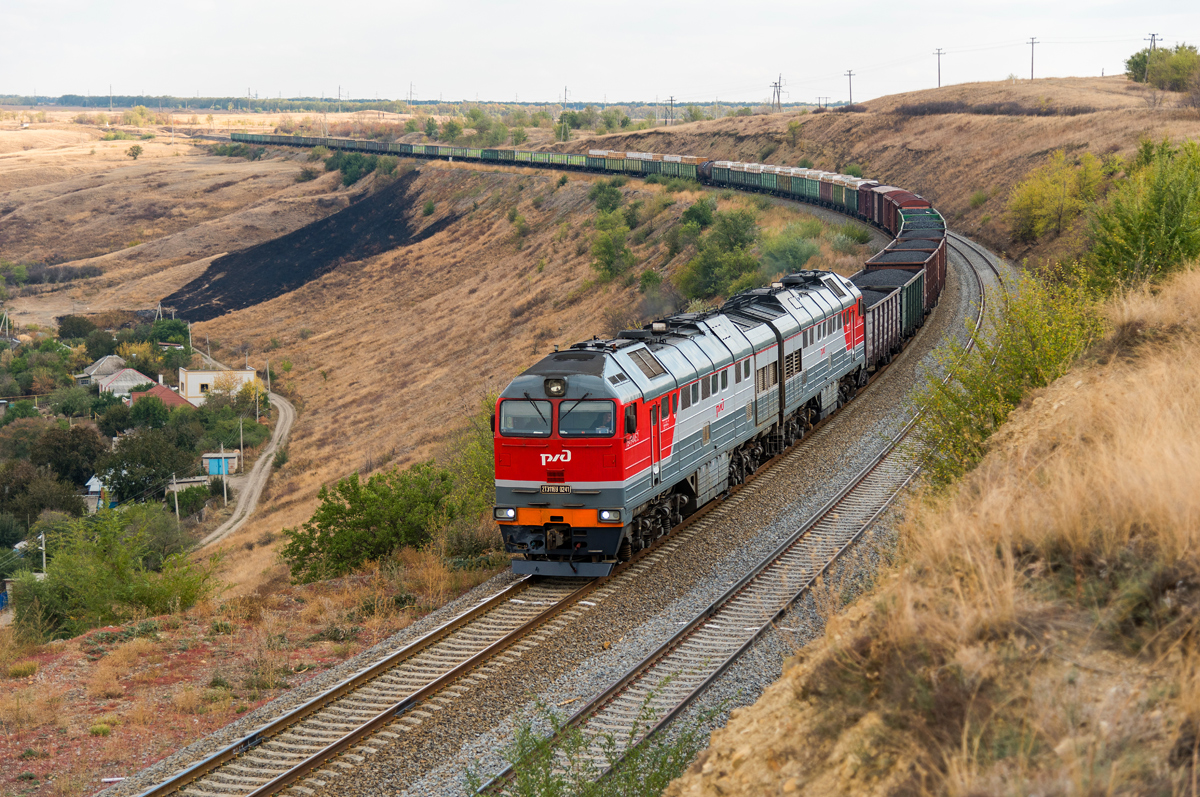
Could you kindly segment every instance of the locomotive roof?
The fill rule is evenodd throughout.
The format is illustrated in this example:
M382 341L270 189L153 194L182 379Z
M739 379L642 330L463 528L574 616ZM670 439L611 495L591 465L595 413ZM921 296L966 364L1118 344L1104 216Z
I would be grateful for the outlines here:
M544 377L568 377L567 397L576 398L584 394L612 396L628 401L636 391L649 401L716 369L723 368L777 342L772 326L787 338L809 324L857 302L857 289L848 281L830 272L806 271L792 274L770 287L747 290L733 297L718 311L678 314L654 322L639 330L626 330L609 339L594 338L571 345L569 349L549 354L516 379L505 392L505 396L519 396L539 389Z

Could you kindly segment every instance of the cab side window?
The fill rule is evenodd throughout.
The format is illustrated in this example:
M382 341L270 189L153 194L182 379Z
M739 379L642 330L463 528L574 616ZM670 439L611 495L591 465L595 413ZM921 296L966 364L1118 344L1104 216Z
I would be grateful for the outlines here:
M630 404L625 409L625 434L630 435L635 434L637 430L637 408L636 404Z

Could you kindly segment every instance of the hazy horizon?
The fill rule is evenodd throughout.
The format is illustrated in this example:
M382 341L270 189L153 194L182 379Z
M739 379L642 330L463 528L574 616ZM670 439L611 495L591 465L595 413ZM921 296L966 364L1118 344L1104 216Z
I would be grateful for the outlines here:
M937 83L937 48L941 48L942 85L1030 76L1030 36L1035 38L1035 77L1097 76L1123 72L1123 61L1156 32L1165 46L1192 40L1199 17L1190 3L1168 0L1147 13L1120 2L1017 2L974 9L952 6L914 12L911 6L873 3L804 9L756 1L730 8L673 2L650 5L617 2L597 13L585 8L466 0L448 22L445 7L368 4L361 13L329 15L326 5L300 0L287 6L248 4L231 16L227 5L207 0L151 13L96 0L9 0L2 15L8 35L0 56L0 84L14 96L108 95L164 96L337 98L403 100L412 86L417 101L561 103L564 85L571 103L663 102L673 94L676 104L763 103L771 95L770 83L783 74L785 103L849 100L848 71L853 71L854 100L934 87Z

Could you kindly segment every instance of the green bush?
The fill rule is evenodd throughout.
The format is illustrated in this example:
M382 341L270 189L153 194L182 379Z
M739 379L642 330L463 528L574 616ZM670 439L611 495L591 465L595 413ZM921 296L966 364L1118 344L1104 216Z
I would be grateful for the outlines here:
M325 171L341 171L343 185L349 186L371 173L378 167L379 156L339 151L325 160Z
M796 164L797 168L808 169L812 169L814 166L814 162L810 158L804 157L798 160Z
M843 171L846 175L858 178L862 178L863 174L863 168L858 163L850 163L844 167Z
M681 221L685 223L689 222L693 222L703 229L708 227L714 222L714 214L716 210L716 203L710 199L703 199L693 204L686 209L681 216Z
M186 518L200 511L211 497L210 491L206 485L197 485L178 491L168 504L174 509L174 500L178 501L179 514L181 518Z
M627 242L629 230L624 224L624 220L621 214L614 212L606 214L602 213L597 223L598 230L591 244L592 266L603 279L611 279L626 272L636 262L633 253L628 249Z
M1081 285L1061 280L1041 281L1026 275L1013 287L1006 301L992 312L988 333L977 330L971 335L976 347L966 355L962 345L948 345L933 373L954 372L955 378L944 384L932 375L919 392L914 404L926 406L916 433L930 454L925 469L934 484L949 484L972 468L985 455L988 439L1031 390L1045 386L1067 371L1075 359L1102 331L1100 315L1088 293Z
M157 573L144 564L152 556L146 531L128 524L126 514L118 510L102 510L94 516L71 521L64 529L46 536L49 560L45 579L39 580L29 571L16 575L15 623L27 632L52 638L68 638L100 625L118 624L136 616L162 614L189 608L218 589L215 577L216 561L194 562L181 553L167 557Z
M971 209L977 209L983 206L987 201L989 197L988 193L985 191L979 190L972 193L969 202Z
M602 181L595 184L589 192L588 197L595 202L597 209L603 212L610 212L616 210L623 200L623 196L617 185L612 181L606 182Z
M276 452L273 459L273 468L278 469L283 467L289 461L289 455L286 447L281 447Z
M427 200L424 204L422 211L424 216L431 216L435 211L435 203L431 200Z
M105 134L101 139L103 141L126 140L132 140L134 136L123 131L114 130Z
M1088 279L1099 289L1108 290L1161 276L1200 256L1200 145L1190 140L1176 149L1165 141L1156 147L1144 142L1134 173L1109 193L1107 200L1094 211L1090 220L1091 249L1087 261Z
M240 157L253 161L261 159L267 152L266 147L255 147L242 143L231 143L229 144L215 144L210 147L211 154L220 156L231 157Z
M780 233L768 239L762 247L763 265L767 272L787 274L803 270L808 260L820 253L820 245L809 239L815 236L806 235L801 223L790 225Z
M1195 46L1182 43L1173 48L1157 48L1152 51L1147 47L1136 53L1125 61L1127 78L1137 82L1147 83L1159 89L1178 92L1187 90L1191 81L1200 75L1200 53Z
M1011 192L1007 207L1013 239L1032 244L1052 231L1057 235L1062 233L1095 199L1102 177L1100 161L1089 153L1084 153L1076 161L1069 160L1061 149L1050 155L1049 162L1029 173Z
M316 168L306 166L301 168L300 172L296 175L296 182L300 183L314 180L319 176L320 172Z
M311 162L322 161L330 155L330 151L326 146L318 145L310 150L307 160Z
M351 571L368 561L378 559L401 547L418 547L428 540L430 523L437 517L454 517L458 510L449 499L453 486L451 474L427 461L403 471L397 470L373 475L364 482L356 474L338 481L334 488L322 487L318 494L320 504L311 519L300 527L282 530L287 541L281 552L295 580L305 582L335 577Z

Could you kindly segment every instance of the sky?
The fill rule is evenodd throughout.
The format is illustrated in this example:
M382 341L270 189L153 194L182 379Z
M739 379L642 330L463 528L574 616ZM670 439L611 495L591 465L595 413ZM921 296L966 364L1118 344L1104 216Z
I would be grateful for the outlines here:
M677 104L767 100L776 77L783 75L785 102L845 101L853 88L853 100L936 87L939 47L942 85L1029 76L1032 36L1035 77L1094 76L1123 72L1123 59L1148 43L1142 40L1155 32L1165 44L1200 41L1200 5L1180 0L1140 3L1105 0L1007 0L1003 2L736 2L548 2L544 0L460 0L456 3L360 0L354 3L204 0L151 4L90 0L0 0L0 94L55 96L66 94L134 94L188 96L307 96L402 99L412 90L416 100L560 102L565 88L569 102L664 101L672 95Z

